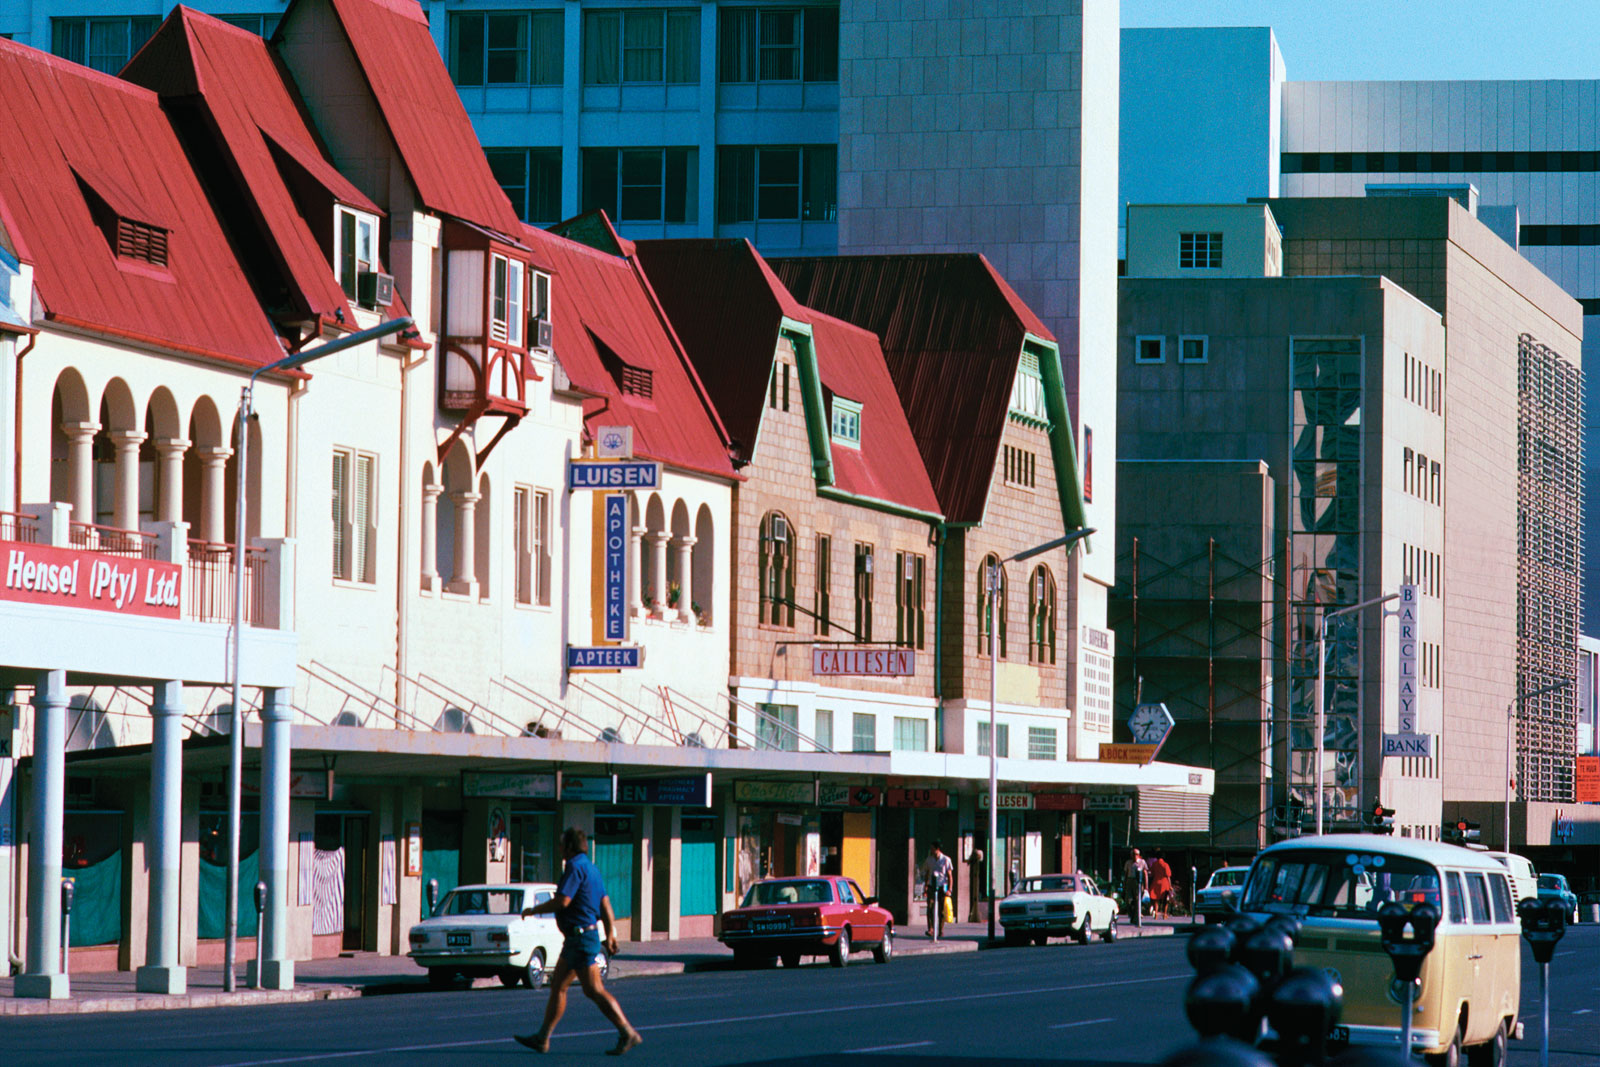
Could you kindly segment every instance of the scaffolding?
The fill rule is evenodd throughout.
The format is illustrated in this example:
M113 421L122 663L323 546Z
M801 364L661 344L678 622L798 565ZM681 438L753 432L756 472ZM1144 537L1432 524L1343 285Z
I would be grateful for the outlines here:
M1207 538L1197 551L1177 559L1155 555L1140 536L1133 536L1119 558L1108 610L1110 624L1117 634L1117 719L1121 722L1141 698L1166 703L1176 723L1162 751L1162 759L1212 767L1217 775L1208 844L1216 849L1258 848L1267 838L1271 801L1274 667L1279 657L1276 627L1274 558L1243 559L1227 551L1216 537Z
M1518 339L1518 597L1517 692L1530 693L1568 682L1567 686L1522 700L1517 728L1517 784L1522 800L1572 802L1578 701L1577 658L1581 573L1582 385L1580 368L1525 332Z

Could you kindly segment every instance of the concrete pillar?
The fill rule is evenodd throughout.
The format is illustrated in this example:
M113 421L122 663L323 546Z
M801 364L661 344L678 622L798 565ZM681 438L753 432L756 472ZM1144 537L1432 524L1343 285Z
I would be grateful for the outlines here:
M261 989L290 990L294 984L294 962L288 952L288 931L290 812L291 715L290 691L282 688L266 688L261 709L262 743L260 853L260 877L267 887L266 907L263 917L261 961L252 961L252 980L259 966Z
M69 496L72 507L72 521L83 523L93 523L95 519L93 455L93 441L100 428L96 422L64 423L62 428L68 439Z
M655 855L653 808L635 808L633 849L634 853L634 883L632 888L630 940L640 942L652 940L652 918L654 910Z
M182 521L183 487L183 460L191 442L181 438L166 439L157 439L154 444L158 454L160 493L157 503L157 521L174 523Z
M156 683L152 705L153 735L151 766L148 860L149 866L149 893L146 964L138 969L136 981L138 991L179 995L186 992L186 968L181 965L179 955L181 898L180 887L182 860L182 728L184 707L182 682Z
M116 450L114 471L116 487L113 504L113 525L120 529L137 531L140 526L139 503L139 450L146 437L144 433L136 431L113 431L108 435Z
M677 609L677 616L680 621L693 623L695 619L691 606L693 601L692 574L692 549L698 543L695 537L686 535L677 539L678 569L680 592Z
M643 582L646 561L643 550L644 528L638 524L632 526L630 531L631 543L631 559L634 563L629 567L632 602L631 606L634 617L641 617L645 614Z
M425 484L422 488L421 531L421 572L422 586L430 591L436 590L438 585L436 558L437 554L437 503L444 487L439 484Z
M665 887L667 896L666 915L666 932L669 940L678 940L681 932L682 835L682 806L671 806L667 821L667 836L666 857L668 872Z
M42 671L36 677L34 699L34 753L30 824L27 949L24 972L14 980L15 997L62 999L69 997L69 977L61 972L61 878L62 874L66 724L65 671Z
M454 573L448 587L450 591L472 595L476 593L476 546L475 511L477 503L481 500L481 494L471 491L462 491L453 494L456 510L456 525L454 543Z
M226 465L233 452L230 447L209 447L196 450L202 461L203 467L200 540L216 544L225 542Z
M646 536L650 543L652 556L651 593L655 610L667 618L667 576L666 572L667 548L670 535L665 532L652 532Z
M13 902L13 894L20 880L15 873L18 837L14 820L17 808L15 796L15 731L20 715L15 690L0 687L0 961L7 961L12 954L18 954L20 946L14 943L13 917L16 911Z

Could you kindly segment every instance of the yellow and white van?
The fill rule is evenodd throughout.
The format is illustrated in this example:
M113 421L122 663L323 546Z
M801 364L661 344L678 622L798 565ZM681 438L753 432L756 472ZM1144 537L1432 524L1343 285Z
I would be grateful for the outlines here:
M1333 1041L1397 1047L1401 1039L1401 987L1380 941L1377 909L1390 899L1408 906L1431 903L1441 914L1434 945L1412 994L1414 1003L1412 1046L1436 1064L1455 1067L1464 1060L1476 1067L1498 1067L1504 1060L1507 1040L1517 1031L1520 985L1520 933L1507 868L1484 853L1435 842L1365 834L1304 837L1273 845L1257 856L1241 897L1240 910L1259 920L1285 914L1302 922L1294 953L1295 965L1324 967L1344 988L1343 1013Z

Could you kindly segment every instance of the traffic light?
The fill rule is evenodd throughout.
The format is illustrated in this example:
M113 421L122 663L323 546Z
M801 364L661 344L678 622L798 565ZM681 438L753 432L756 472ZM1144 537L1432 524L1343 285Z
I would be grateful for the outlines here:
M1480 824L1475 821L1460 819L1453 822L1446 823L1444 828L1447 842L1462 845L1470 843L1477 843L1481 841Z
M1369 819L1369 828L1372 833L1381 834L1393 834L1394 830L1393 818L1396 810L1384 807L1379 803L1374 806Z

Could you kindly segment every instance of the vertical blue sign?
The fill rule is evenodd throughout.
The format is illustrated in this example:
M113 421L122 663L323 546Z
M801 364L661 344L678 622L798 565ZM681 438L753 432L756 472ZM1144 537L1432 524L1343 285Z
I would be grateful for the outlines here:
M626 494L604 495L604 541L603 545L604 571L603 599L604 621L603 633L606 640L620 641L625 639L627 630L626 608L628 525L628 500Z

